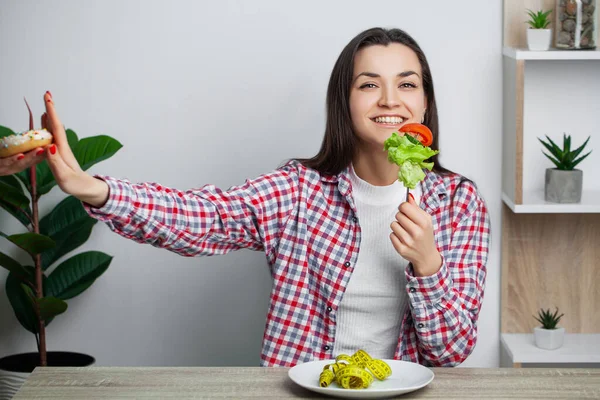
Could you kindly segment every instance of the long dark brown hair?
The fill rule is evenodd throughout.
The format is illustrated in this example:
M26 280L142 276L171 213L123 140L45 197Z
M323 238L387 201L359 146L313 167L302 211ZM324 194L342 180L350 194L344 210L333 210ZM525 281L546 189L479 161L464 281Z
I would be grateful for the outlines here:
M353 77L355 55L362 48L374 45L388 45L392 43L397 43L407 46L415 52L421 65L424 91L427 99L427 105L423 123L431 129L433 136L432 149L438 150L439 136L438 115L431 72L425 55L415 40L405 32L399 29L385 29L377 27L362 32L350 41L342 51L333 68L327 90L327 118L324 138L319 152L310 159L296 159L307 167L314 169L325 175L337 175L349 165L353 158L357 141L352 125L349 104L350 91ZM433 171L443 174L452 172L440 165L437 154L430 159L434 162Z

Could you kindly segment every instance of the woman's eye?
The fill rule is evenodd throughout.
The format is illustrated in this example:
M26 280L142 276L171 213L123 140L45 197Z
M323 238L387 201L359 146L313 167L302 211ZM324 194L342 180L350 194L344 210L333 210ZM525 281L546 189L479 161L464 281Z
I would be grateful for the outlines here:
M400 85L400 87L407 88L416 88L417 86L415 84L411 83L404 83Z
M371 83L367 83L362 85L361 84L360 89L368 88L372 88L376 87L376 85Z

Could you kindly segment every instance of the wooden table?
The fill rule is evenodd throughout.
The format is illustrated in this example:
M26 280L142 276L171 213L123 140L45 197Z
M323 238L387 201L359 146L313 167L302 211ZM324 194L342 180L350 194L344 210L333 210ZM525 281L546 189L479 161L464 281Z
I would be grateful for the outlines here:
M202 399L206 398L265 399L281 399L324 398L297 385L288 378L288 368L230 367L104 367L71 368L37 368L28 379L13 400L41 399L82 400L107 399ZM548 368L517 369L511 368L433 368L435 379L426 387L399 397L403 399L475 399L492 398L515 399L600 399L600 369Z

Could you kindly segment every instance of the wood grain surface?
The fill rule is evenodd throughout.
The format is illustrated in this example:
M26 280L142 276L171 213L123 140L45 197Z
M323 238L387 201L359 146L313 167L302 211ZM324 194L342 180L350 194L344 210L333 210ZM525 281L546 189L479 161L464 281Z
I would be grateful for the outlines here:
M288 378L288 368L237 367L108 367L56 368L39 368L35 370L13 400L50 399L70 400L75 399L93 400L98 399L194 399L217 398L254 399L283 399L326 398L300 387ZM568 398L585 399L600 398L600 369L540 368L523 369L505 368L432 368L435 378L427 387L398 397L402 399L485 399L491 398L514 399L564 399Z
M600 258L600 214L516 214L503 204L502 296L501 303L501 332L506 333L532 333L534 327L540 325L532 316L541 308L554 310L557 306L560 312L565 314L558 324L570 333L600 333L600 313L597 308L600 303L600 292L597 287L600 277L600 269L598 265Z

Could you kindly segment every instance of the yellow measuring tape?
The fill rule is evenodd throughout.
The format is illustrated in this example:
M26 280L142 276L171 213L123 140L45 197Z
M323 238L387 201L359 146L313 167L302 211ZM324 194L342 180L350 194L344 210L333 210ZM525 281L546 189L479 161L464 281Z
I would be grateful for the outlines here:
M374 377L380 380L383 380L390 376L392 372L390 366L380 359L373 359L365 350L359 350L351 356L344 354L337 356L335 363L326 365L320 375L319 381L321 387L326 387L335 380L336 383L343 388L350 389L358 389L367 388L372 382Z

